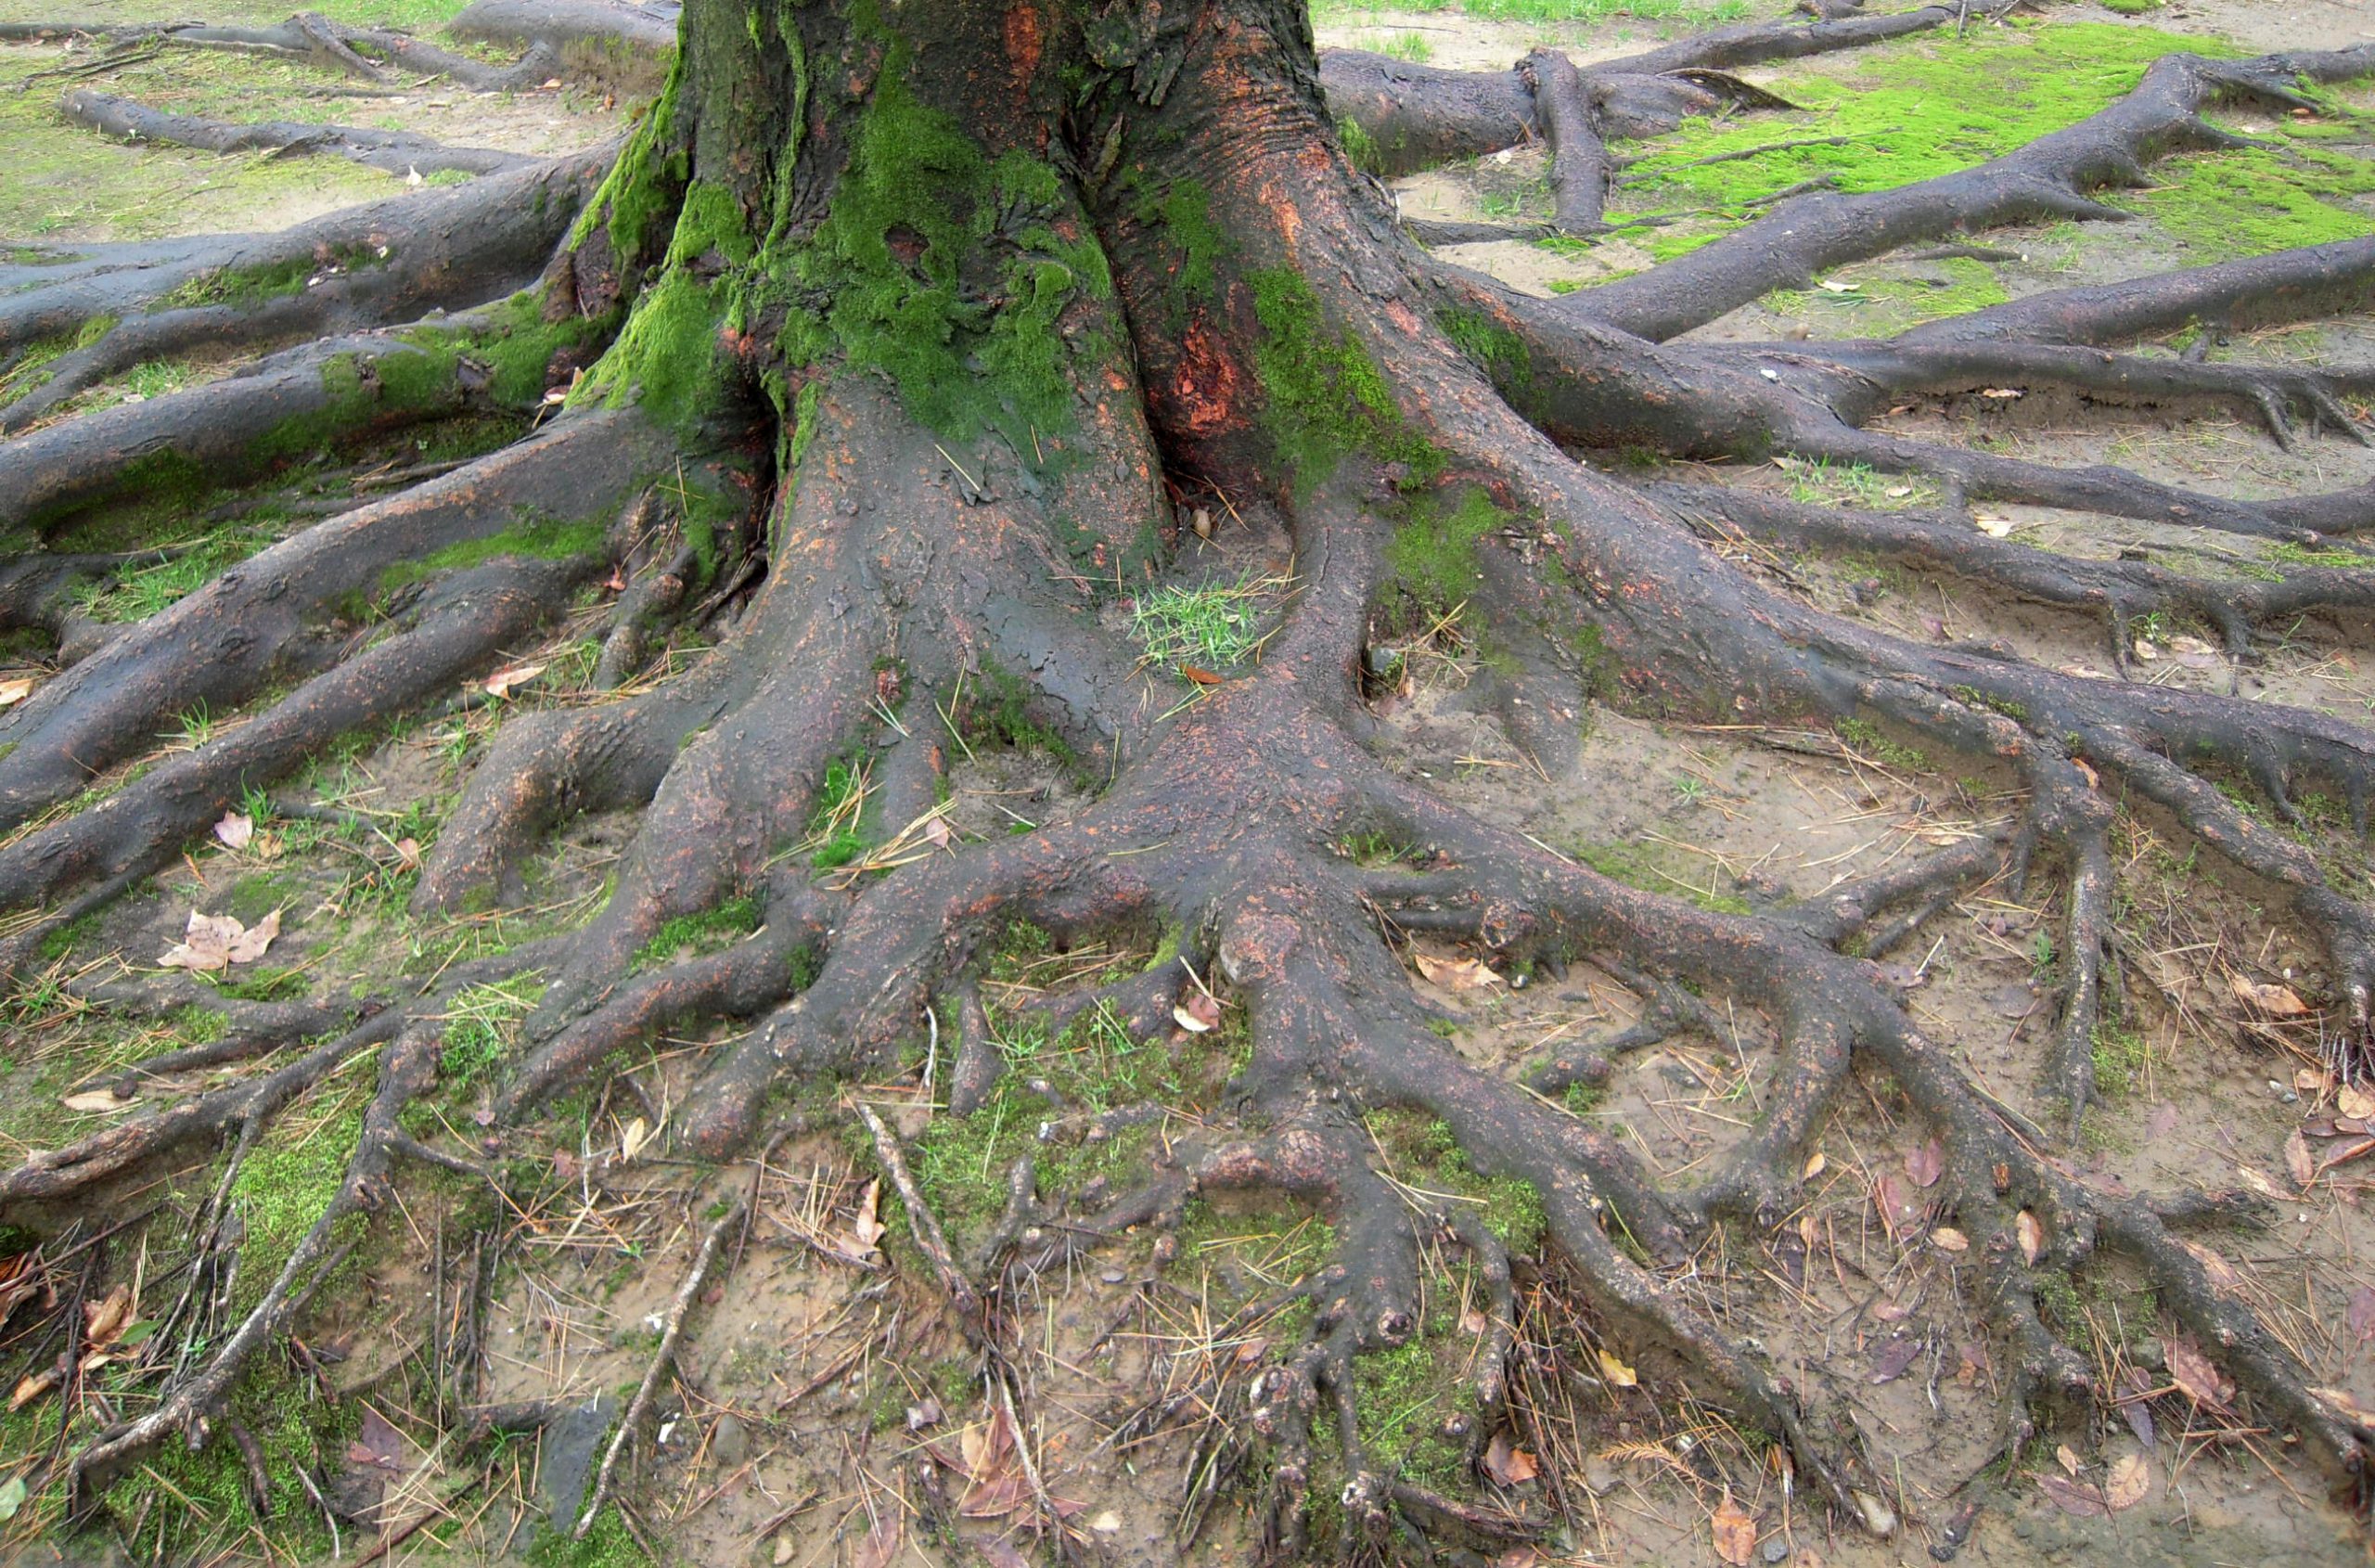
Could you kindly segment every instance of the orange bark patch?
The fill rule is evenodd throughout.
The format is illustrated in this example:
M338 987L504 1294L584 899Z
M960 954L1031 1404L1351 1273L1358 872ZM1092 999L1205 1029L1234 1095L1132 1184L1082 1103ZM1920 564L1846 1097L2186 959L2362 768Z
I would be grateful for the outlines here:
M1238 368L1208 327L1200 320L1190 324L1185 335L1172 389L1181 425L1190 433L1203 437L1231 423L1239 379Z
M1036 6L1026 2L1008 6L1004 19L1005 45L1016 89L1019 93L1027 89L1037 71L1044 47L1044 27Z

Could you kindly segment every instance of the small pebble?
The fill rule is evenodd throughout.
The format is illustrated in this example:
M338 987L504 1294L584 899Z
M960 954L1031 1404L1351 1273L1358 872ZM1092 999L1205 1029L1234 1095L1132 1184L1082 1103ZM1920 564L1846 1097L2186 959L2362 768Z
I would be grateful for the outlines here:
M2282 1102L2286 1104L2293 1104L2299 1102L2300 1097L2298 1093L2288 1089L2280 1097Z
M1100 1277L1103 1282L1108 1285L1117 1285L1124 1281L1125 1276L1123 1271L1116 1269L1108 1269L1103 1271Z
M1778 1536L1766 1540L1760 1549L1764 1562L1771 1564L1783 1562L1791 1554L1791 1545Z
M2280 1096L2285 1092L2285 1086L2275 1080L2268 1080L2266 1086L2269 1092L2273 1095Z

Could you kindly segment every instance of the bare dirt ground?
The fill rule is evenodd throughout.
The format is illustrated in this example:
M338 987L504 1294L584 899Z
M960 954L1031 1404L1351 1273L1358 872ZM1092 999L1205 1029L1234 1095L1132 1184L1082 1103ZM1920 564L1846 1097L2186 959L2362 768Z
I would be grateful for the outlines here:
M985 1384L846 1101L864 1100L905 1138L960 1253L995 1221L1017 1147L1065 1148L1072 1105L1033 1099L1033 1127L952 1128L937 1111L935 1059L893 1085L820 1086L784 1110L794 1129L758 1161L700 1168L661 1152L693 1041L662 1040L616 1078L499 1149L513 1194L498 1204L458 1177L387 1216L244 1420L268 1441L275 1486L259 1530L237 1470L173 1469L126 1491L109 1531L69 1542L29 1511L0 1550L148 1562L315 1557L383 1546L387 1562L629 1562L644 1550L706 1565L1050 1562L1050 1515L1091 1563L1251 1562L1260 1469L1243 1444L1252 1374L1294 1328L1277 1298L1325 1255L1325 1218L1285 1207L1198 1209L1176 1236L1133 1236L1054 1263L999 1299L1021 1408ZM1628 1367L1565 1302L1547 1259L1521 1272L1518 1439L1486 1496L1560 1526L1500 1563L1714 1562L1717 1510L1752 1516L1757 1562L1919 1563L1966 1504L1982 1505L1965 1563L2347 1563L2366 1556L2363 1530L2284 1465L2281 1437L2201 1399L2150 1293L2105 1267L2047 1305L2119 1399L2007 1459L1988 1331L1964 1286L1965 1240L1926 1213L1923 1145L1889 1085L1824 1129L1805 1207L1772 1235L1718 1234L1687 1282L1703 1306L1838 1418L1832 1440L1898 1477L1889 1539L1829 1526L1775 1455L1685 1396L1650 1356ZM2311 1028L2237 1001L2236 981L2275 984L2315 965L2256 887L2203 868L2181 831L2141 806L2120 817L2121 1013L2098 1059L2112 1094L2071 1160L2097 1183L2257 1193L2271 1222L2201 1240L2323 1383L2375 1407L2375 1242L2358 1099L2324 1080ZM1404 688L1380 699L1390 755L1474 813L1641 885L1738 907L1793 902L2011 816L2011 778L1943 772L1884 735L1671 726L1598 709L1579 768L1546 778L1470 701L1477 671L1454 623L1411 651ZM466 956L581 920L600 895L624 822L581 821L543 866L535 919L416 922L401 911L420 846L506 711L596 700L583 630L517 653L526 675L340 757L256 808L251 840L208 845L105 915L73 961L150 967L195 909L283 920L264 988L283 996L423 979ZM401 179L327 161L247 159L111 146L47 114L69 48L0 51L0 237L81 240L275 225L398 189ZM1888 955L1915 1012L2021 1124L2056 1125L2036 1081L2049 1028L2057 903L2048 880L1978 889ZM2328 437L2285 454L2252 427L2020 398L1908 405L1893 429L2252 495L2375 482L2375 453ZM542 153L600 140L635 105L581 84L486 99L424 85L363 96L295 66L168 53L97 84L187 112L404 125L451 141ZM1773 1044L1755 1018L1624 1059L1604 1094L1571 1102L1679 1181L1741 1135L1772 1086ZM1741 543L1740 556L1830 606L1917 638L2001 641L2057 666L2111 675L2104 628L1880 561L1783 558ZM54 989L8 997L0 1154L56 1143L118 1112L89 1096L160 1041L61 1002ZM1446 1031L1473 1060L1511 1069L1630 1022L1641 1002L1616 974L1484 976L1423 941ZM2201 626L2138 626L2138 677L2303 703L2364 721L2375 707L2375 644L2356 623L2307 624L2240 667ZM1320 40L1497 69L1545 41L1598 59L1705 21L1705 14L1537 23L1330 8ZM1704 328L1728 337L1850 336L1893 330L1934 263L1886 259ZM2154 27L2259 49L2375 37L2375 12L2330 0L2183 0L2135 19L2067 5L2053 19ZM693 1298L680 1378L661 1383L648 1448L622 1457L614 1488L634 1504L575 1547L557 1538L583 1505L704 1237L732 1200L749 1204ZM2187 241L2145 224L1995 235L2007 294L2187 263ZM1426 1311L1430 1364L1375 1392L1398 1429L1426 1428L1452 1372L1491 1338L1470 1276L1445 1266ZM1060 816L1085 795L1051 758L960 767L949 823L969 838ZM2014 508L2007 533L2072 553L2237 560L2234 538ZM1395 185L1409 212L1471 219L1508 212L1541 173L1525 151ZM475 1313L489 1404L566 1405L534 1434L481 1433L424 1394ZM1883 507L1914 500L1864 475L1791 468L1678 469L1645 454L1591 453L1594 463ZM1649 263L1621 239L1576 252L1510 244L1464 248L1461 260L1542 292ZM1227 1078L1228 1022L1213 1035L1099 1045L1171 1074L1173 1118L1191 1121ZM1183 581L1290 579L1282 542L1255 516L1225 518L1179 567ZM368 1092L367 1073L344 1073L274 1137L291 1202ZM991 990L1080 984L1160 954L1042 952L1018 941ZM2219 353L2356 364L2375 353L2375 328L2357 323L2221 344ZM496 991L457 1012L448 1047L516 1027L523 998ZM58 1415L37 1401L0 1428L0 1471L55 1438ZM1406 1129L1377 1124L1380 1162L1423 1184ZM85 393L85 405L207 373L184 365ZM317 1506L285 1477L305 1445L333 1492ZM93 0L78 20L164 16L153 0ZM1745 73L1775 91L1841 60ZM244 0L207 19L276 21L279 9ZM194 713L170 747L238 718ZM2364 854L2314 823L2360 880ZM47 18L33 0L6 0L0 19ZM466 1125L484 1084L439 1112Z

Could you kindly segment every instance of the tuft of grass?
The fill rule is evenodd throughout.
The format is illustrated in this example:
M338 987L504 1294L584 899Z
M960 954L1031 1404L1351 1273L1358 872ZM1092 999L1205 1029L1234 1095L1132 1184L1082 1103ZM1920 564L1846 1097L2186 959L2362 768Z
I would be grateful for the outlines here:
M1861 462L1842 464L1818 459L1811 461L1792 460L1790 497L1803 504L1833 506L1845 505L1868 510L1892 510L1934 503L1941 497L1936 486L1919 479L1884 474Z
M1247 574L1233 585L1213 584L1199 587L1163 586L1139 596L1132 607L1131 629L1149 663L1170 665L1188 664L1213 670L1234 667L1252 659L1266 636L1260 629L1264 602L1290 590L1293 580L1277 576Z
M439 1073L449 1091L457 1097L494 1075L506 1060L518 1034L519 1022L542 996L543 984L530 978L517 977L501 983L469 986L457 993L449 1005L439 1060Z
M162 546L150 555L118 567L112 577L83 584L74 593L79 610L95 620L116 624L146 620L215 579L221 572L277 540L278 533L271 524L260 521L214 531L198 537Z

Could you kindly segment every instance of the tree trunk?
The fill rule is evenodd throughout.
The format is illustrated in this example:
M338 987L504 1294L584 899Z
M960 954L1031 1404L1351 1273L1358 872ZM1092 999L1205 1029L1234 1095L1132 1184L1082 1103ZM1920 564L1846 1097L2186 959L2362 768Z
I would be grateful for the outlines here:
M221 708L263 702L257 724L0 847L0 906L39 913L7 938L13 955L170 861L229 801L354 726L447 689L615 564L635 567L601 667L622 676L696 607L726 628L714 653L630 698L507 721L425 859L417 913L517 906L550 829L581 812L642 813L602 912L535 955L548 982L494 1112L508 1126L656 1031L723 1016L748 1027L707 1054L671 1131L695 1155L728 1158L766 1133L770 1092L804 1077L907 1073L902 1050L951 1020L950 1112L978 1105L1004 1070L975 989L1001 934L1021 921L1068 941L1168 939L1185 962L1098 993L1145 1033L1209 983L1251 1024L1234 1121L1186 1136L1087 1228L1169 1222L1191 1192L1261 1186L1326 1205L1340 1252L1309 1284L1313 1335L1260 1373L1249 1407L1274 1456L1274 1547L1299 1548L1316 1413L1333 1399L1345 1509L1373 1544L1406 1517L1476 1522L1365 1455L1350 1404L1354 1361L1417 1332L1422 1249L1446 1237L1506 1298L1510 1259L1490 1230L1374 1171L1360 1111L1402 1106L1441 1120L1479 1175L1530 1189L1550 1239L1618 1332L1658 1342L1738 1420L1779 1440L1817 1497L1885 1533L1887 1478L1820 1441L1785 1380L1700 1313L1668 1274L1718 1215L1769 1228L1794 1210L1812 1137L1859 1059L1884 1068L1944 1143L1941 1210L1980 1243L1971 1268L2010 1356L2011 1437L2093 1373L2037 1313L2040 1273L2117 1250L2332 1477L2356 1485L2366 1441L2143 1200L2091 1188L2012 1130L1852 946L1907 933L1967 883L2059 850L2069 873L2062 1015L2048 1067L2075 1129L2092 1092L2111 874L2103 776L2165 807L2324 940L2346 1075L2362 1073L2375 925L2298 843L2245 817L2186 760L2233 760L2280 806L2294 774L2328 781L2363 815L2375 741L2343 720L2048 671L1990 649L1911 644L1824 613L1707 544L1715 533L1886 547L2113 620L2179 601L2230 625L2369 597L2363 572L2208 585L2128 562L2044 561L1945 517L1852 514L1620 482L1559 445L1761 457L1788 452L1933 474L1946 488L2306 540L2369 525L2363 495L2239 503L1867 433L1862 422L1904 391L2010 379L2343 420L2330 379L2104 354L2086 345L2184 302L2363 296L2369 255L2293 254L2165 289L2009 307L1997 328L1829 348L1662 341L1831 260L1993 217L2087 207L2087 181L2197 135L2202 104L2364 68L2357 58L2160 66L2119 112L1914 192L1836 200L1818 232L1762 226L1592 297L1533 301L1429 257L1339 144L1338 115L1385 169L1545 132L1558 143L1561 226L1598 224L1612 137L1670 123L1733 91L1709 69L1954 22L1960 8L1744 30L1598 71L1549 57L1481 79L1316 57L1303 6L1285 0L690 2L672 76L564 237L515 238L483 274L551 253L530 295L430 329L290 349L208 405L126 410L28 436L0 493L6 522L37 529L120 484L123 460L270 461L252 431L384 425L505 400L560 416L498 456L296 535L96 651L0 720L0 809L25 825L137 752L194 689ZM1370 696L1396 649L1457 623L1480 655L1479 699L1539 768L1572 768L1593 699L1706 722L1866 720L2017 769L2029 791L2020 828L1767 916L1714 912L1631 889L1462 812L1374 755ZM1607 1076L1610 1054L1710 1024L1712 992L1769 1031L1776 1089L1739 1148L1688 1192L1663 1189L1621 1143L1543 1097ZM0 1177L0 1201L56 1201L179 1144L253 1128L355 1049L388 1053L341 1215L413 1145L395 1117L435 1076L436 1014L410 1000L270 1077L116 1129ZM1447 1047L1403 969L1410 932L1470 943L1502 968L1604 958L1644 996L1639 1025L1507 1082ZM1179 553L1200 510L1292 553L1294 601L1241 667L1154 672L1117 627ZM928 829L965 737L1048 739L1096 798L1070 819L955 853ZM334 1248L330 1216L223 1358L76 1461L100 1483L172 1431L195 1431ZM840 777L862 763L868 805L914 854L836 880L794 859ZM362 649L327 633L329 610L412 561L442 561L397 634ZM764 911L749 942L684 961L648 961L667 924L743 897ZM530 551L502 522L522 504L615 523L600 543ZM1064 1194L1036 1194L1026 1170L990 1270ZM1476 1371L1472 1460L1503 1416L1503 1369ZM1413 849L1391 868L1359 867L1342 846L1373 834ZM583 188L599 161L538 174Z

